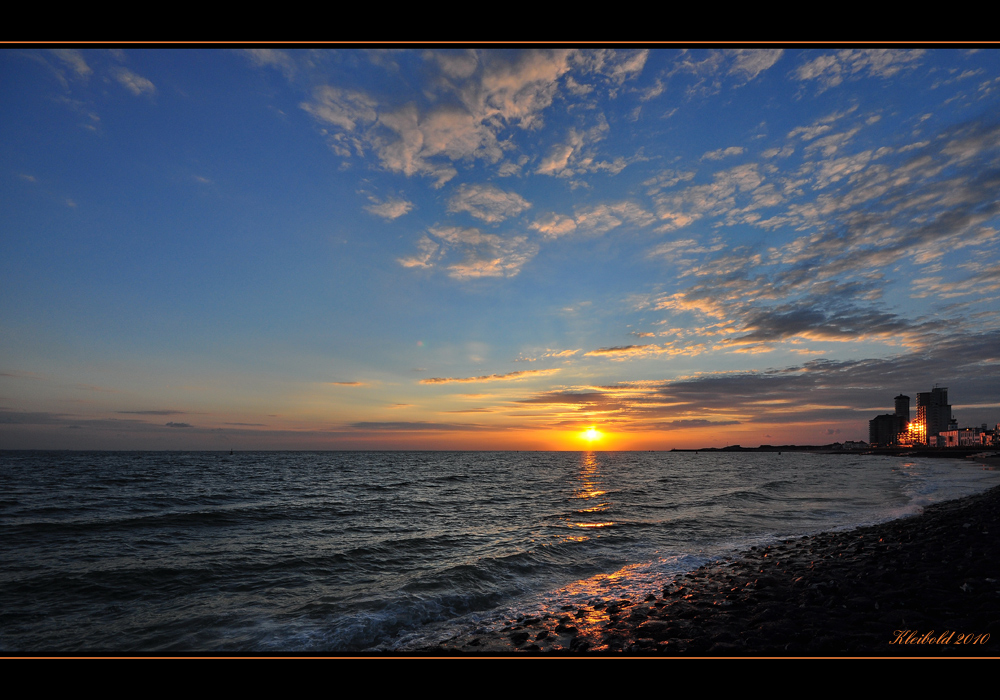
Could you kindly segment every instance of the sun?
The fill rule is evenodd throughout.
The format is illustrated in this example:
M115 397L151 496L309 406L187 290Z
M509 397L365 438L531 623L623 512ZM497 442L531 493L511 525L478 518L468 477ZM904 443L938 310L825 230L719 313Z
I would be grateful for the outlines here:
M592 443L599 440L603 437L603 434L594 427L592 426L580 434L581 438L587 441Z

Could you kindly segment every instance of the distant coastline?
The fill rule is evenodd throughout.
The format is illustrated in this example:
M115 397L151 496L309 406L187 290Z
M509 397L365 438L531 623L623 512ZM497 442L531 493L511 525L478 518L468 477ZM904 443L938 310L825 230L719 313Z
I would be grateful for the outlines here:
M996 448L969 447L965 448L930 448L896 447L857 449L852 450L837 448L832 445L762 445L758 447L744 447L737 444L720 448L709 447L697 448L674 448L668 451L689 453L708 452L813 452L825 454L900 456L934 458L949 458L964 459L978 454L987 453L1000 454Z

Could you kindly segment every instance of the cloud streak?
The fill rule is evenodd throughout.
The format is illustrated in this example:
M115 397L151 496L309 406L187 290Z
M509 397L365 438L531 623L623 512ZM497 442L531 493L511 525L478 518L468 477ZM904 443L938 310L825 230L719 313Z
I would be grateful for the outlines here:
M560 371L559 367L554 369L536 370L529 370L515 371L503 374L481 375L482 376L460 378L450 377L437 377L424 379L419 381L420 384L476 383L483 382L508 381L513 381L552 375Z

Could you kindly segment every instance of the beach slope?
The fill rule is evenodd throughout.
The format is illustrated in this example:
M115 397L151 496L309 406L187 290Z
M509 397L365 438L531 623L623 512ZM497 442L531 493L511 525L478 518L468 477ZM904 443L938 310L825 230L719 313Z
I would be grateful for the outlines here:
M747 551L739 558L710 565L677 577L641 600L617 599L594 601L585 606L564 606L562 614L517 618L493 633L463 636L442 642L434 651L449 653L560 653L707 656L997 656L1000 648L1000 491L1000 486L984 493L927 507L920 515L853 530L813 535Z

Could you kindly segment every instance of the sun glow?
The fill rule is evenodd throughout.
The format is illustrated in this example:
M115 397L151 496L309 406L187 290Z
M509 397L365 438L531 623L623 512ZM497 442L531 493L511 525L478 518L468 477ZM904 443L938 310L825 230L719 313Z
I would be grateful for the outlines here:
M599 440L603 437L603 434L594 427L592 426L580 434L580 437L584 440L592 443Z

